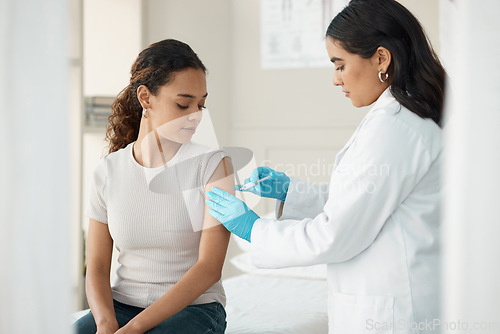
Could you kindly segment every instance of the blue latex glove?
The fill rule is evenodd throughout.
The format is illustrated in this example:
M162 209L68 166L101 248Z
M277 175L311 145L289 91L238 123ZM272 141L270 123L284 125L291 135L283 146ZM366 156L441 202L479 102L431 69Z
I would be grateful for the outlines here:
M256 220L260 218L255 212L248 208L248 207L244 202L233 195L212 186L211 191L207 192L208 199L205 201L210 208L209 213L226 227L226 229L238 236L250 242L251 231Z
M242 185L236 185L234 190L242 191L246 191L251 192L259 196L268 198L272 198L280 200L283 202L285 202L286 197L290 181L290 178L286 174L282 172L278 172L268 167L258 167L252 171L251 176L244 181L245 184L250 182L254 182L265 177L269 175L272 177L246 190L242 190L240 189Z

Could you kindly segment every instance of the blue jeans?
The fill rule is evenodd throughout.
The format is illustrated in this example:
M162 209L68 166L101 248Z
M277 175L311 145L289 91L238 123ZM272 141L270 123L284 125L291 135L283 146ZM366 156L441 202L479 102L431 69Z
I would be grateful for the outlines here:
M224 333L226 326L226 314L222 305L216 302L206 304L190 305L181 311L147 332L149 334L157 334L164 333L173 334L177 333L188 334L217 333ZM113 302L117 320L120 328L127 324L133 318L143 310L143 308L127 305L114 300ZM94 334L97 330L93 316L91 311L74 323L73 327L76 334Z

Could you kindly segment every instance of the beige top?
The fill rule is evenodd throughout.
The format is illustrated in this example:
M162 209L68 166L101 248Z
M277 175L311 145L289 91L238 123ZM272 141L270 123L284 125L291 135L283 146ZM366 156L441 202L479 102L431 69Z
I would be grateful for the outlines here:
M156 168L146 168L137 163L133 156L133 142L125 148L105 156L95 169L90 190L89 204L85 212L88 217L108 225L115 247L119 251L117 277L112 285L113 299L129 305L146 308L162 296L197 262L204 211L204 188L218 165L225 155L223 151L193 143L183 144L177 153L166 165ZM225 306L225 294L220 280L193 302L193 304L209 303L216 301Z

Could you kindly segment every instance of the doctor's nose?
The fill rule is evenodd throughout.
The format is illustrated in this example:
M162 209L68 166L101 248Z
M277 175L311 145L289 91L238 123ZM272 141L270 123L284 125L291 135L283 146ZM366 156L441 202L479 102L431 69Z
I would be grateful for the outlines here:
M341 86L343 85L343 81L341 75L337 72L339 71L335 71L333 75L333 79L332 81L334 86Z

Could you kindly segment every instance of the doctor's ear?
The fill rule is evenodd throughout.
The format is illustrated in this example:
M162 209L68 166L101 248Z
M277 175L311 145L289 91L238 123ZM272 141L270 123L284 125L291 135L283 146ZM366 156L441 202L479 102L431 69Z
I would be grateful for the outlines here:
M140 85L137 89L137 97L143 109L150 109L151 107L151 97L152 95L149 89L144 85Z
M390 51L384 47L380 46L376 51L374 55L376 61L378 66L378 69L382 71L383 73L387 73L387 71L391 63L392 57L392 55Z

